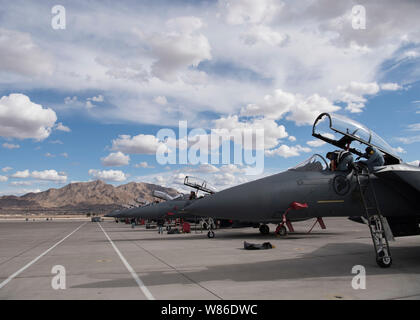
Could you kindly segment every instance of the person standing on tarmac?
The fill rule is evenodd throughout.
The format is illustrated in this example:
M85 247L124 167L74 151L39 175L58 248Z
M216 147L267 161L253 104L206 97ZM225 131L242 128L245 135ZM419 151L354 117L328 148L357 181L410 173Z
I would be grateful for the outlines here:
M159 234L163 234L163 232L164 220L160 218L157 220L158 232Z

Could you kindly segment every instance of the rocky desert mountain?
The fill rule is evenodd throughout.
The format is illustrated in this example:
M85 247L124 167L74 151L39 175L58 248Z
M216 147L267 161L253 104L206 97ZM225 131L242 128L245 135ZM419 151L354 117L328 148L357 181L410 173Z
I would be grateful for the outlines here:
M82 213L102 213L122 207L125 205L134 205L139 202L149 202L154 200L152 192L156 190L165 192L173 196L178 193L175 189L167 188L157 185L145 183L139 183L133 182L115 187L100 180L89 182L84 182L72 183L58 189L52 188L42 192L36 193L29 193L19 197L15 196L6 196L0 197L0 214L31 213L55 213L59 214Z

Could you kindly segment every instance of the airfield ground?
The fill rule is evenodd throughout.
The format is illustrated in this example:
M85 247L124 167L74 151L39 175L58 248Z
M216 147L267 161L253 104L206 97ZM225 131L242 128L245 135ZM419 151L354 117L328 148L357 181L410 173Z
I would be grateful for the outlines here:
M320 230L318 225L311 234L305 233L314 221L307 221L294 224L297 233L282 237L260 235L257 228L217 230L215 239L208 239L205 233L197 233L173 235L159 235L156 230L138 226L134 229L127 225L110 221L96 223L84 220L66 221L0 221L0 299L245 299L249 300L260 299L420 299L420 237L398 238L391 246L394 263L390 269L381 269L375 263L370 235L366 226L343 219L324 219L328 230ZM352 289L352 267L360 264L366 268L366 289ZM56 290L52 288L53 277L52 268L57 265L64 266L66 273L66 290ZM243 249L243 241L259 243L268 241L275 245L275 249L260 251L247 251Z

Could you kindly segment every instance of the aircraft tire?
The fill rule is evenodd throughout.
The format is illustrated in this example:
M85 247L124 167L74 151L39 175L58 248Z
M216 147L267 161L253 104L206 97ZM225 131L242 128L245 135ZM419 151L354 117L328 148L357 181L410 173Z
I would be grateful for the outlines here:
M259 229L260 233L264 235L268 235L270 231L268 226L264 224L260 226Z
M210 238L211 239L215 237L215 233L212 231L208 231L207 235L209 239Z
M287 231L286 227L282 226L279 228L278 227L277 234L280 236L285 236L287 235Z
M389 268L392 264L392 258L390 257L378 257L376 260L378 265L382 268Z

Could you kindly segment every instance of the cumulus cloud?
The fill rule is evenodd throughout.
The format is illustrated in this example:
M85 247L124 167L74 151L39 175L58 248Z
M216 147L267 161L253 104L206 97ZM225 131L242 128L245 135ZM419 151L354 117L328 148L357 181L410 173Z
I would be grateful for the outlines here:
M103 158L101 158L102 165L105 166L124 166L128 165L130 161L130 157L119 151L115 153L111 153L107 156Z
M124 153L131 154L155 154L158 148L161 146L166 147L159 139L152 135L139 134L139 135L131 137L130 135L119 135L118 138L113 140L111 149L114 151L120 151Z
M281 46L287 43L289 39L289 36L273 30L267 26L259 25L252 27L241 35L241 39L243 40L245 44L252 46L260 42L267 44L271 46Z
M210 173L219 172L220 170L220 169L211 164L200 164L199 166L186 169L186 171L190 172L201 173Z
M52 170L37 171L33 171L31 172L27 169L23 171L18 171L11 175L12 178L18 178L22 179L29 178L33 178L39 180L58 182L62 183L66 181L67 180L67 176L66 174L62 172L57 172L56 170L50 169Z
M57 119L56 113L51 109L43 107L30 101L29 97L23 94L11 94L8 96L3 96L0 100L0 136L21 139L31 138L39 141L43 140L49 136L54 125Z
M308 97L298 94L294 94L278 89L272 94L266 95L261 102L254 104L250 104L243 108L242 109L240 114L243 116L264 116L270 119L280 119L286 116L287 121L288 120L294 121L297 125L312 124L317 115L323 112L334 112L340 110L340 107L336 106L326 98L316 94L314 94Z
M314 147L314 148L322 146L327 143L321 140L310 140L312 141L307 141L307 145L311 146L309 147Z
M167 104L167 100L165 96L158 96L156 97L155 97L153 101L158 104L161 105L165 105Z
M414 135L416 136L400 137L394 138L398 141L405 144L411 144L420 142L420 135Z
M14 168L8 166L7 167L3 167L1 170L3 171L1 172L8 172Z
M302 153L307 153L311 152L311 148L303 147L299 145L293 146L281 145L277 148L272 150L266 150L265 153L266 156L279 156L285 158L293 157L298 156Z
M234 25L249 24L259 24L265 22L270 22L274 15L282 8L283 4L282 2L271 0L261 0L257 1L251 0L219 0L219 7L224 18L226 23Z
M103 181L121 182L127 180L127 176L123 171L119 170L102 170L90 169L88 173L90 173L88 174L96 179L105 180Z
M0 175L0 182L4 182L8 181L8 177L6 176L4 176Z
M25 169L27 170L22 171L18 171L11 175L11 177L16 178L28 178L30 175L29 170Z
M403 87L396 83L384 83L380 85L381 89L381 90L390 91L395 91L403 89L401 88Z
M155 167L150 165L145 161L134 165L135 168L153 168Z
M226 129L230 131L235 130L251 130L264 129L264 148L269 149L277 146L280 140L289 137L285 127L276 123L273 119L261 118L252 119L247 121L240 121L238 115L233 115L235 116L223 117L218 119L214 121L215 129Z
M148 38L149 44L157 60L152 66L152 74L157 77L163 80L172 81L176 80L176 72L189 66L197 66L201 61L211 59L211 48L208 40L203 34L199 32L203 25L202 21L196 17L191 16L189 17L180 17L166 21L166 26L170 31L153 35Z
M59 173L55 170L45 170L43 171L32 171L31 175L29 175L33 178L40 180L50 181L64 183L67 179L67 175L61 172Z
M16 149L20 148L20 145L7 143L4 143L2 144L3 148L10 149Z
M102 102L104 101L104 99L103 95L97 95L99 96L90 97L92 98L87 98L87 101Z
M53 70L52 58L44 51L39 48L33 41L30 34L17 31L0 28L0 54L2 58L0 61L0 71L16 73L27 76L48 75L52 74Z
M70 132L71 130L70 128L64 125L60 122L59 122L55 128L57 130L65 132Z
M378 93L381 89L379 85L375 82L365 83L353 81L347 86L339 86L337 90L341 93L341 97L337 100L347 103L346 109L352 113L358 113L362 112L364 107L367 100L365 97L367 95L374 95ZM386 83L385 88L390 87L390 85Z

